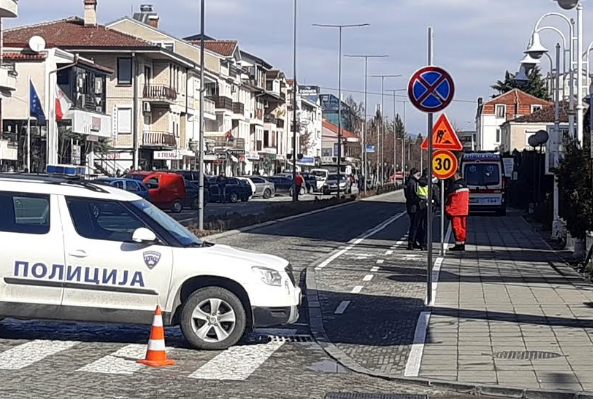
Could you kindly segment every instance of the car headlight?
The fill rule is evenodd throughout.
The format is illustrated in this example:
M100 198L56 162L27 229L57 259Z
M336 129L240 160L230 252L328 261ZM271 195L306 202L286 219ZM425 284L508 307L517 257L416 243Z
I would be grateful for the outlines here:
M254 266L252 268L253 272L259 275L264 283L271 286L276 286L281 287L282 276L278 271L271 269L263 267Z

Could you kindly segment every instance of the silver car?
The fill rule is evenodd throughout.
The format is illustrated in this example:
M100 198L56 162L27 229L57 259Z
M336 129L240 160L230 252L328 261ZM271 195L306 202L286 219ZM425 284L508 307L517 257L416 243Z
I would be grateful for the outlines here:
M267 180L261 177L253 176L248 178L255 186L255 190L253 196L256 197L261 197L265 199L272 198L275 194L275 187L274 183Z

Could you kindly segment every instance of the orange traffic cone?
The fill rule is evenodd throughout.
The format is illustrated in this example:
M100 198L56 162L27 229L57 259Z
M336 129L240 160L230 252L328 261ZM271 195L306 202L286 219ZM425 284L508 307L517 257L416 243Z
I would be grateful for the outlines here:
M139 363L153 367L158 367L174 365L176 361L167 359L164 329L162 318L162 314L160 306L157 305L154 317L147 349L146 358L136 361Z

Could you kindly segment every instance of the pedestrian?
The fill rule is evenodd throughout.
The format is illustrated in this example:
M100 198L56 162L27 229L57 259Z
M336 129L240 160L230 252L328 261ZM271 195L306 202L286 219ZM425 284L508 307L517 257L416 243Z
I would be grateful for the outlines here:
M116 177L121 177L121 171L122 170L118 169L116 171Z
M422 175L418 181L417 194L419 201L418 209L419 213L417 220L418 225L416 239L418 242L421 250L426 250L427 238L428 214L428 210L434 213L439 201L438 179L432 179L432 200L429 200L429 184L428 169L424 169Z
M217 183L219 190L219 194L220 200L223 204L226 203L226 191L227 179L224 171L221 171L220 174L217 179Z
M297 173L296 176L296 195L295 197L298 202L299 195L301 191L301 188L305 183L303 176L299 173Z
M419 212L418 208L420 200L417 194L419 173L416 168L412 168L405 186L404 192L406 200L406 206L408 215L410 220L410 224L408 234L408 250L412 250L419 246L417 239L418 225L419 219L418 221Z
M467 236L467 218L469 214L469 189L466 182L461 177L459 172L456 172L454 176L453 181L446 193L446 206L445 210L447 215L451 218L453 232L455 239L455 245L450 251L465 251L465 247Z

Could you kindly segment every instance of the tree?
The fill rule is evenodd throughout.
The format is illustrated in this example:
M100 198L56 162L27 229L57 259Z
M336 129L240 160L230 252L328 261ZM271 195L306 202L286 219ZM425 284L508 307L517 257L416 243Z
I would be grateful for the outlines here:
M406 128L399 114L397 114L394 121L394 128L396 135L397 138L400 139L404 138L406 134Z
M538 98L548 101L550 98L546 86L546 84L540 71L539 67L534 67L528 74L529 82L519 82L515 80L516 74L513 74L508 71L505 72L504 80L498 80L491 88L497 92L491 97L495 98L514 89L519 89Z
M358 133L361 132L364 119L366 116L366 114L363 102L357 103L356 101L351 95L345 100L345 104L350 108L350 113L347 113L344 115L346 119L346 125L344 128L354 133Z
M305 131L307 132L302 132L299 136L300 150L302 154L307 154L313 143L312 142L312 135L310 131Z

